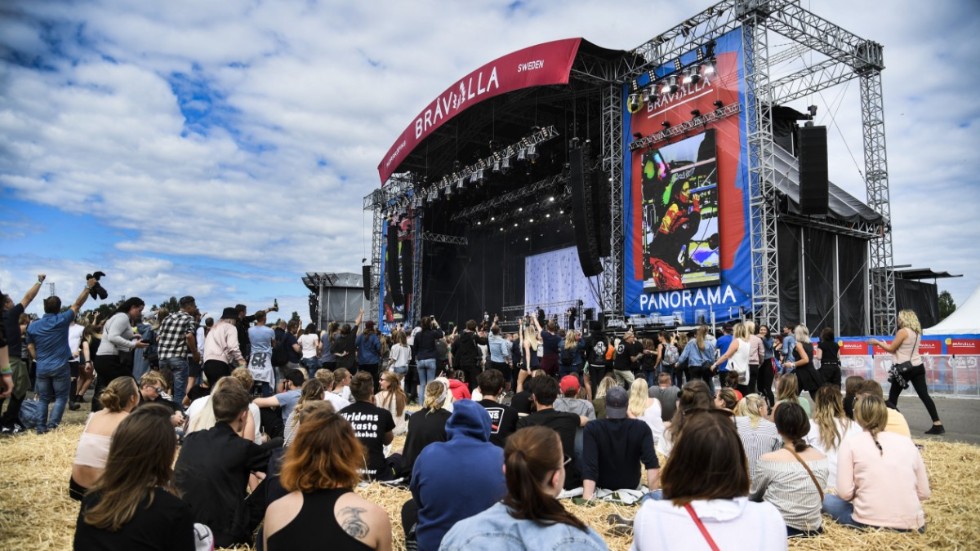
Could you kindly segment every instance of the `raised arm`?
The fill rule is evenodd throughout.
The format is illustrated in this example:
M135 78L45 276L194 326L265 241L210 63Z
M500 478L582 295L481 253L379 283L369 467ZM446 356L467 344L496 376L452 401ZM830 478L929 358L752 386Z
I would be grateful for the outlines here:
M46 274L38 274L38 278L34 285L31 286L22 299L20 303L25 310L30 303L35 299L43 283L46 278Z
M86 286L73 304L70 308L74 313L76 317L80 309L87 299L90 293L90 290L94 287L97 282L96 278L89 278L87 281Z

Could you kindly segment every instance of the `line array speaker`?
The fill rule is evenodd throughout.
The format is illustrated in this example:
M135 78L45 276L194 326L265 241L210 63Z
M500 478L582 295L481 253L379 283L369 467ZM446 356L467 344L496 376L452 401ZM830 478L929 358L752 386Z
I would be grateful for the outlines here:
M580 264L584 274L589 277L600 274L603 270L600 260L599 248L595 224L594 207L591 176L585 172L585 155L581 146L571 149L569 158L570 162L569 179L571 190L576 243Z
M611 255L610 244L610 202L611 184L607 173L600 170L592 170L591 176L595 233L600 257L607 257Z
M829 196L827 142L827 130L825 126L805 126L800 128L799 158L800 190L800 213L807 215L826 215L828 211Z
M398 241L398 230L397 225L391 224L387 226L387 243L385 259L386 265L386 282L385 287L386 291L391 293L394 304L400 304L405 301L402 292L399 268Z
M363 285L364 299L370 301L372 298L371 285L372 265L362 265L362 279Z

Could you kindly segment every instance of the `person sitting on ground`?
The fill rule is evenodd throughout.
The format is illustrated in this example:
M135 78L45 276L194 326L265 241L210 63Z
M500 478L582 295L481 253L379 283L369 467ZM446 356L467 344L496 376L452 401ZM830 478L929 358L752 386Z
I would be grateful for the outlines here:
M284 430L285 424L292 410L298 402L301 394L301 388L305 379L303 371L299 369L287 369L284 375L284 390L272 396L254 398L253 403L260 408L280 408L280 414L283 425L282 429ZM283 433L278 429L270 431L267 426L267 431L270 436L279 436Z
M140 385L139 402L138 407L151 403L166 406L172 411L171 420L174 427L182 427L186 419L182 410L178 405L171 400L168 391L170 387L158 371L149 371L140 378Z
M298 423L297 413L307 404L316 401L321 401L323 398L324 388L322 382L318 379L314 377L305 381L302 386L299 400L287 419L284 426L284 447L290 446L295 436L295 430Z
M776 411L775 423L784 444L783 449L763 455L759 461L752 479L750 498L756 501L764 500L774 505L780 512L786 524L788 536L812 536L822 533L821 507L828 474L827 458L823 453L807 444L805 438L810 429L810 424L806 414L798 404L785 404Z
M765 454L777 451L783 447L783 441L774 423L768 419L768 403L763 396L756 394L750 394L739 401L735 411L735 425L747 457L749 468L750 477L754 477L758 460Z
M586 418L591 421L596 419L595 409L593 404L588 400L577 398L580 391L580 386L578 377L574 375L567 375L561 378L559 386L561 393L554 403L554 408L556 411L573 413Z
M885 402L887 409L887 422L884 431L899 434L911 438L911 432L907 421L904 416L896 409L887 406L888 402ZM858 396L861 397L870 395L884 399L883 389L877 381L873 380L865 380L860 385L858 389Z
M121 377L111 381L101 395L103 409L88 416L87 422L80 438L72 468L69 484L69 496L73 499L80 501L87 490L95 485L104 471L114 432L119 425L137 405L139 399L137 386L134 380L128 377Z
M543 377L548 375L541 369L536 369L530 372L526 369L523 369L518 372L517 383L514 396L512 396L510 405L518 411L519 416L525 416L529 414L533 411L533 401L531 389L532 383L539 377Z
M367 459L361 474L367 480L392 480L395 476L395 471L388 465L384 453L384 447L392 442L395 424L391 414L388 410L372 404L373 399L374 381L370 371L359 371L352 379L350 387L355 402L338 412L351 423L358 439L365 448Z
M504 449L504 473L508 492L504 499L483 512L456 523L443 539L440 549L446 551L460 551L473 549L516 548L540 550L549 549L607 550L604 540L581 520L566 510L556 498L563 490L564 466L564 455L560 439L554 431L545 427L536 426L522 429L512 435Z
M572 413L556 411L553 406L558 396L559 390L559 383L549 375L534 379L532 386L532 395L535 411L527 416L521 418L518 422L518 428L541 425L549 427L558 432L565 450L570 453L571 460L566 466L565 490L570 490L580 487L582 483L581 466L574 454L577 431L586 425L589 421L586 417Z
M217 422L215 417L211 395L208 395L193 401L187 411L187 420L184 432L185 436L191 433L212 428ZM260 423L259 409L255 404L249 403L249 414L238 436L259 444L263 442ZM247 381L252 381L251 376L247 368L236 368L230 377L222 377L214 387L216 392L227 385L241 384L244 390ZM248 378L243 380L242 372Z
M661 418L664 423L669 422L673 416L676 409L677 399L680 392L680 389L672 384L672 374L665 372L658 374L658 385L649 389L648 394L650 398L654 398L659 401L661 408Z
M810 422L810 430L806 438L807 443L827 456L829 471L828 482L825 488L829 491L836 489L836 480L838 452L841 443L850 436L861 432L860 426L845 416L839 388L833 385L824 385L817 393L813 418Z
M739 396L738 391L731 387L723 387L725 388L718 389L714 402L717 408L725 409L734 413L736 406L743 396Z
M700 379L693 379L686 383L679 394L677 409L669 428L665 429L663 440L659 441L657 450L665 456L669 456L674 445L679 439L685 424L688 411L699 409L714 409L714 404L707 383Z
M442 406L451 398L448 389L440 380L432 380L426 386L423 407L409 417L407 433L403 451L403 465L402 476L410 477L415 462L418 456L425 447L434 442L443 442L447 440L446 425L451 413Z
M407 431L407 421L405 413L405 408L407 404L407 397L401 386L401 381L399 376L395 372L387 371L381 375L381 391L376 394L374 398L374 403L379 406L388 410L391 414L395 423L395 427L393 431L394 436L404 435Z
M843 405L844 411L847 417L852 420L854 419L854 402L861 384L864 380L864 378L860 376L856 376L852 375L847 377L845 381L845 394L843 398Z
M504 374L497 369L491 368L486 370L478 376L479 389L483 397L478 403L486 409L491 418L491 429L490 442L504 449L507 438L517 430L518 414L517 410L498 401L499 396L504 392Z
M75 550L103 549L112 550L147 549L165 549L177 551L195 551L198 540L191 507L177 496L173 483L172 461L176 451L177 443L170 421L171 410L161 405L148 405L135 411L122 420L112 437L104 473L83 499L77 521L73 544Z
M902 531L917 530L921 532L925 530L925 517L921 502L929 498L931 494L927 473L922 457L911 439L894 433L883 432L887 424L889 411L882 397L875 395L859 397L855 404L855 417L863 432L843 441L838 452L837 495L827 495L824 500L824 511L840 524L858 527L885 528Z
M455 404L454 410L446 425L449 441L432 443L421 452L413 467L410 487L413 498L403 509L403 519L417 518L416 532L419 551L438 551L444 536L455 523L485 510L505 496L506 490L503 474L503 450L489 442L490 430L490 417L480 405L470 400L463 400ZM460 466L466 466L466 479L460 479ZM417 506L417 516L410 513ZM403 521L407 531L411 525Z
M332 392L337 395L343 400L347 400L348 404L353 402L349 386L352 380L352 376L349 370L343 367L338 367L334 372L334 385Z
M593 402L592 400L597 419L603 419L606 417L605 410L605 403L606 395L609 389L618 385L616 379L610 375L602 378L597 388Z
M392 550L392 534L390 521L384 509L352 492L360 479L359 468L364 464L364 453L349 422L326 408L312 408L308 416L304 408L302 421L297 428L294 444L287 449L279 479L282 486L289 494L271 503L265 513L264 528L264 548L268 551L321 549L326 541L334 549L373 549L384 551Z
M248 417L249 393L239 384L229 384L211 393L216 426L186 436L175 465L176 485L185 501L191 506L195 521L205 524L212 529L217 547L227 547L250 542L252 534L264 515L265 505L265 490L261 484L249 495L245 495L250 472L265 473L271 450L281 446L281 439L274 439L260 446L239 436Z
M808 398L800 395L799 385L796 373L787 373L779 377L777 384L777 391L776 402L770 413L773 418L780 404L785 403L795 403L801 406L807 414L809 418L812 414L812 404Z
M646 500L640 507L633 524L634 537L632 549L636 551L663 551L673 549L719 549L720 542L728 548L758 551L785 551L788 547L785 524L777 509L771 504L750 502L746 497L750 488L747 460L733 423L728 415L715 412L720 410L700 409L686 417L683 437L679 438L662 472L663 500ZM710 405L710 393L704 392Z
M649 390L645 379L637 378L631 386L629 393L629 399L628 416L633 419L638 419L646 423L651 430L654 440L654 445L663 438L665 427L662 419L661 410L661 405L658 400L649 396Z
M640 472L637 467L641 462L646 471L646 487L652 492L659 488L659 462L655 452L652 432L646 423L637 419L628 418L629 397L624 389L617 386L608 390L606 396L606 418L589 422L585 427L583 457L583 498L587 500L594 498L596 488L611 490L627 489L635 490L640 488ZM634 383L641 382L645 385L645 381L637 379ZM646 390L643 394L646 400Z
M472 395L469 387L466 381L466 373L461 370L456 370L452 372L451 376L448 380L450 391L453 395L455 401L466 399L472 399Z

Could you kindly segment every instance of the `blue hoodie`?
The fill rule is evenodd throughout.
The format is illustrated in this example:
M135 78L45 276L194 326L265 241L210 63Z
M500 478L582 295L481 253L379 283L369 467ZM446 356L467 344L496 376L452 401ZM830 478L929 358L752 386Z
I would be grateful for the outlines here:
M470 400L461 400L453 404L453 412L446 424L447 442L431 443L421 452L413 468L410 488L418 509L418 522L416 533L419 551L437 551L444 536L457 521L473 516L487 509L507 495L503 471L503 450L489 442L491 422L487 411L479 404Z

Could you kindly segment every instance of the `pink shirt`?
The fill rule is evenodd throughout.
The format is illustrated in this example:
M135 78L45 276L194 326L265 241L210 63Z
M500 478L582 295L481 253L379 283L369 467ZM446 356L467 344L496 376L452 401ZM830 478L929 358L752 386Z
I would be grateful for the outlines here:
M232 364L233 367L236 362L245 362L241 353L238 339L237 328L233 323L222 320L217 323L208 334L205 340L204 353L204 361L216 360Z
M885 431L876 435L884 452L878 450L869 432L864 431L846 439L841 443L838 453L837 490L839 497L853 503L853 519L858 522L879 527L913 530L923 527L925 522L921 501L930 498L931 492L924 463L920 454L910 438Z

